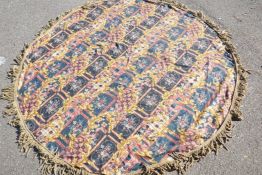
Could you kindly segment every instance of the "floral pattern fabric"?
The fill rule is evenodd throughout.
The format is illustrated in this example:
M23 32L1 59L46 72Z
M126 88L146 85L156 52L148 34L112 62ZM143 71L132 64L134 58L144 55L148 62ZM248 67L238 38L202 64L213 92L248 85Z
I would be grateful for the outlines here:
M165 162L170 160L169 154L173 152L183 153L191 151L200 146L214 135L225 119L230 107L236 81L235 62L215 32L211 28L188 12L174 8L164 3L151 3L141 0L107 0L100 3L88 10L80 8L70 13L35 41L26 52L19 80L17 103L26 125L37 141L51 152L57 153L59 157L70 165L82 168L91 173L118 174L126 174L134 172L141 172L143 167Z

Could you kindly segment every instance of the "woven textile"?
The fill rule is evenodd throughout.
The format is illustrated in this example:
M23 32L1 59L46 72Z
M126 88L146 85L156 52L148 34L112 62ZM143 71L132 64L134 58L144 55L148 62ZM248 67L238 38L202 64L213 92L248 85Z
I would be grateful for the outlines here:
M224 123L231 106L237 78L236 63L231 53L226 51L225 46L214 30L190 12L174 7L166 3L158 3L139 0L111 0L109 1L100 1L95 5L88 8L78 8L63 17L48 30L40 35L25 52L16 89L16 102L19 109L19 113L28 130L40 146L51 154L56 154L62 162L90 173L118 174L139 173L146 167L161 165L172 161L174 153L188 153L197 149L213 138Z

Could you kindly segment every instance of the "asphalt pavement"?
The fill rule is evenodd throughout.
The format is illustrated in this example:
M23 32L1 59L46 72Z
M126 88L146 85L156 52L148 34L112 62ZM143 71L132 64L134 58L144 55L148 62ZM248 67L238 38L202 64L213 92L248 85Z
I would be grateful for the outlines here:
M245 68L250 71L247 94L242 103L242 108L244 120L240 122L234 122L233 137L226 145L229 151L221 149L218 155L210 154L201 161L195 164L188 171L185 175L262 175L262 0L199 0L195 1L189 0L178 0L193 9L203 11L205 15L209 16L217 23L232 34L233 41L241 57L241 61ZM86 0L0 0L0 89L4 88L10 82L6 77L6 73L13 61L23 47L23 43L30 43L33 39L35 34L51 19L55 18L63 12L85 3ZM17 136L16 129L7 125L8 119L6 118L0 120L0 175L40 175L38 168L39 164L37 159L33 159L33 154L30 152L27 158L19 151L16 141ZM6 104L6 103L0 100L0 113ZM169 175L174 175L177 173L166 173Z

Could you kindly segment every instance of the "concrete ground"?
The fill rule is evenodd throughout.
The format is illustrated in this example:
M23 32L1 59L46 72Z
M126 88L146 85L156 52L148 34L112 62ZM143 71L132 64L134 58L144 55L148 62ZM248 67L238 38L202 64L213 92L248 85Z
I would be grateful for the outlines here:
M251 70L251 74L248 79L248 89L246 97L243 102L242 111L243 111L244 121L234 123L233 138L226 145L230 151L220 150L218 156L210 154L199 163L195 164L187 173L187 175L262 175L262 109L262 0L200 0L196 1L188 0L179 0L183 3L194 9L200 10L220 24L231 33L235 44L242 59L242 62L246 69ZM0 90L10 82L6 78L6 72L9 68L13 60L22 48L24 43L30 43L35 35L43 25L47 24L48 20L57 16L63 12L73 7L83 4L87 0L0 0ZM30 153L28 159L19 151L16 142L16 130L7 124L8 119L0 119L0 175L36 175L40 174L38 170L39 165L37 159L33 159L33 155ZM4 101L0 101L0 112L5 105ZM167 173L170 175L177 173Z

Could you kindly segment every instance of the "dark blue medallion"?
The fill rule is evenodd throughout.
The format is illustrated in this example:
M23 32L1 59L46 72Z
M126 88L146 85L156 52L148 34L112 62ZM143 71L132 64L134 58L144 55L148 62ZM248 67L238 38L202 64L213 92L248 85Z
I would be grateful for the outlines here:
M114 131L122 136L123 138L127 139L141 123L142 121L142 119L138 116L134 114L128 114L125 119L118 123L116 127L115 126Z
M63 105L63 100L60 96L56 95L55 95L38 110L38 113L42 115L43 119L47 121L47 120L55 114Z
M87 72L95 77L96 76L108 65L108 61L102 56L99 56L89 67L88 65Z
M58 34L49 41L49 44L53 47L55 48L56 47L61 44L67 39L69 35L67 33L63 32L62 32Z
M160 102L161 100L162 102L162 97L160 93L153 89L151 89L142 99L138 104L139 107L143 109L146 113L150 114L157 106Z
M190 53L185 53L175 64L178 68L186 72L189 71L189 70L193 65L196 61L195 55L194 55Z
M73 81L72 81L66 85L63 89L63 90L71 96L73 96L84 87L87 83L88 82L87 79L81 76L78 76L74 78Z
M182 75L176 72L168 72L165 76L161 78L157 84L165 89L169 91L175 86L182 77Z
M112 88L116 90L118 90L120 88L127 88L128 86L132 81L132 76L130 74L124 73L118 77L110 86Z
M90 155L89 158L96 166L100 168L104 166L103 165L107 163L108 161L117 150L117 147L114 141L113 141L108 137L106 137L98 146Z
M38 48L38 49L31 53L27 56L30 61L33 62L34 62L45 55L48 51L48 49L46 47L42 46Z

